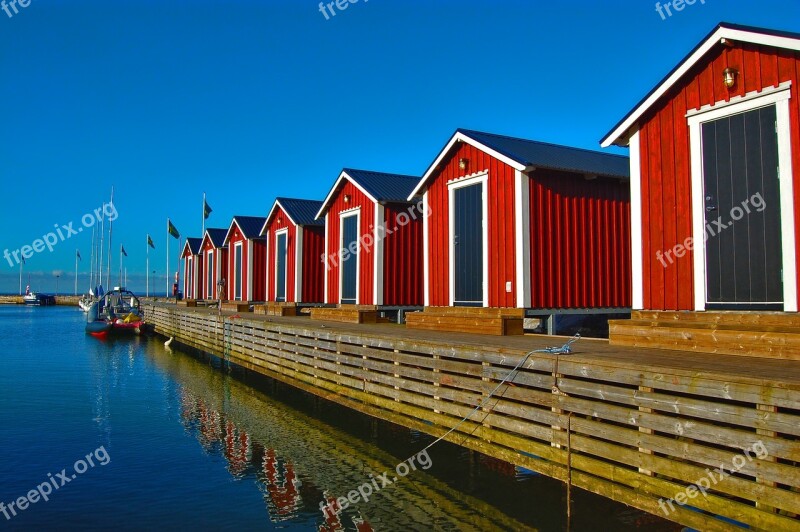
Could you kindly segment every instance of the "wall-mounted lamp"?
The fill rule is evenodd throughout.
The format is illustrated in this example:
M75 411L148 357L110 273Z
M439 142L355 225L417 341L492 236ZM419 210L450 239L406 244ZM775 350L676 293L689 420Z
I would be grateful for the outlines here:
M349 194L345 194L343 200L344 198L344 203L347 204L349 203L351 198Z
M735 85L738 74L738 70L729 67L723 70L723 77L725 86L729 89Z
M277 222L278 224L282 224L282 217L280 214L277 218Z
M467 169L469 164L469 160L466 158L460 158L459 161L459 167L462 171Z

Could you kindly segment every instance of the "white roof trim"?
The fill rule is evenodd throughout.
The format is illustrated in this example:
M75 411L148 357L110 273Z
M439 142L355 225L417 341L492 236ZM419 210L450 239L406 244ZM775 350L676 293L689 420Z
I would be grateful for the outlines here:
M419 194L427 182L438 166L457 142L464 142L505 163L519 171L524 171L528 168L520 162L503 155L475 140L460 131L457 131L427 170L418 184L408 198L409 201Z
M605 148L617 143L636 123L647 110L654 104L704 56L723 39L730 39L730 40L800 51L800 39L788 37L770 35L762 33L724 27L720 27L688 58L644 101L633 110L625 120L601 141L601 146Z
M352 183L355 187L363 193L374 203L378 203L378 200L366 191L357 181L347 174L347 172L343 170L340 174L323 203L315 218L315 219L319 219L324 216L324 214L327 210L329 204L337 190L342 180L346 179Z
M298 225L283 206L278 199L276 199L271 209L259 234L260 236L264 236L271 218L274 213L276 208L280 207L282 211L287 217L294 227Z
M229 240L231 231L234 225L238 228L240 233L244 236L244 233L234 216L225 237L224 244L226 244L227 245Z

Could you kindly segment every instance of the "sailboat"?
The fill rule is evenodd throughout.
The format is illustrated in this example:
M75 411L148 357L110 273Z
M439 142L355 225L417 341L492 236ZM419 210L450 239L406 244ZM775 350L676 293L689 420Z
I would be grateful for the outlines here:
M87 293L79 299L78 306L84 313L88 313L95 302L102 298L105 294L102 282L103 264L103 246L104 236L105 214L101 215L99 231L94 226L92 236L91 263L89 289ZM110 262L110 229L109 231L109 264ZM111 202L113 206L113 188L112 186L111 197ZM109 223L111 229L111 220Z

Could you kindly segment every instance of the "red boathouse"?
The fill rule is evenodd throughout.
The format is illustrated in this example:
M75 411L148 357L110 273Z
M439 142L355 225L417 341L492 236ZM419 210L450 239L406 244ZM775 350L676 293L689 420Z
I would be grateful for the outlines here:
M324 266L321 259L323 254L325 237L324 220L317 220L316 215L322 206L322 201L286 198L277 198L272 207L261 230L261 234L266 240L267 251L266 270L266 300L271 302L322 303L324 299Z
M630 147L633 258L633 308L651 311L767 310L798 311L797 248L800 151L800 35L722 23L715 29L600 141L603 146L617 145Z
M227 299L231 301L265 301L266 293L265 287L266 267L266 247L264 238L259 235L266 219L262 217L242 216L234 216L223 243L228 249L228 260Z
M614 309L630 307L630 222L627 157L462 129L458 129L408 197L421 194L428 216L424 218L424 291L426 307L450 307L454 306L530 309L553 309L552 315L563 309Z
M200 299L202 292L202 278L203 266L200 254L201 239L188 237L186 241L181 256L183 260L184 278L183 294L185 299Z
M343 169L317 214L316 218L325 220L325 252L323 256L325 303L342 304L375 305L381 307L414 307L422 305L422 206L411 193L420 178L410 176L349 169Z
M227 278L227 267L228 259L227 248L224 244L227 230L218 228L208 228L205 232L201 245L201 256L204 272L204 278L203 289L201 292L203 299L214 300L219 298L218 290L219 282ZM226 297L223 292L222 299Z

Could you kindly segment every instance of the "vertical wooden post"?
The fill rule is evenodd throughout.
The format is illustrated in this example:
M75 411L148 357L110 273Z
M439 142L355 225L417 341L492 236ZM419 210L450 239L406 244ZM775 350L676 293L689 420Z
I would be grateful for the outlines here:
M640 392L651 393L655 390L651 387L639 386L638 389ZM653 434L653 430L639 426L639 432L647 434ZM653 476L653 472L642 468L638 468L639 472L645 475L649 476ZM638 451L644 454L653 454L652 450L640 447ZM652 413L653 411L651 408L639 407L639 411L647 413Z

